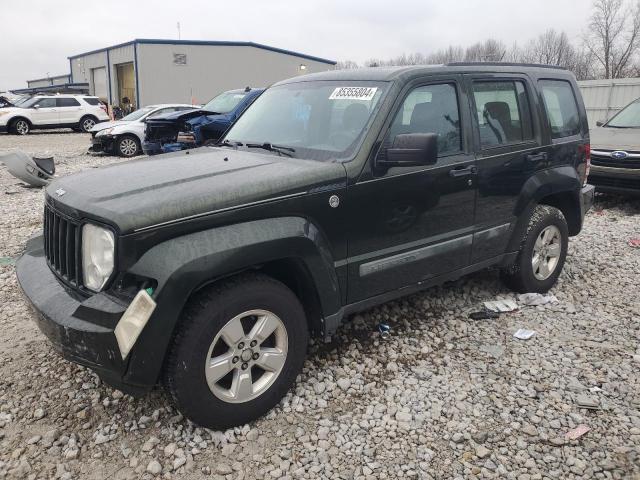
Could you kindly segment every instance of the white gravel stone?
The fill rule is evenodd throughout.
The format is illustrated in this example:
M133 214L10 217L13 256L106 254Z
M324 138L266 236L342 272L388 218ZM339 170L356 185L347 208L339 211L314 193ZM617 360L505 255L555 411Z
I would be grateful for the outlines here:
M152 459L148 464L145 470L153 475L159 475L162 471L162 466L158 460Z

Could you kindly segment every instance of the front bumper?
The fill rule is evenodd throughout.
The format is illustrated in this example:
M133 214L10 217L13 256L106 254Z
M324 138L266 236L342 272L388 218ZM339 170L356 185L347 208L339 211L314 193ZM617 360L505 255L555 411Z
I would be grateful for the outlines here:
M587 211L591 209L594 203L595 192L595 188L592 184L588 184L582 188L580 198L581 216L583 219Z
M123 377L127 369L127 360L122 359L114 331L116 325L128 306L126 302L105 293L100 293L87 297L63 285L49 268L44 257L43 240L42 235L28 240L25 252L17 262L16 271L19 284L34 310L36 323L57 350L67 359L92 369L107 383L125 392L134 394L144 392L148 387L133 385L123 382Z
M6 125L0 125L0 133L4 133L8 132L8 126Z
M115 137L108 135L104 135L100 136L96 136L91 139L91 145L89 149L90 152L112 152L115 147Z
M596 166L592 165L589 176L589 183L595 186L598 192L627 194L636 195L640 195L640 169L608 167L602 166Z

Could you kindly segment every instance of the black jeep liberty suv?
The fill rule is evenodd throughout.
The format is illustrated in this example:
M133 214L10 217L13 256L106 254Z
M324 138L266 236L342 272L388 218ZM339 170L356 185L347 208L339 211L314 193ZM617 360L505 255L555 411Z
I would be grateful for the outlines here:
M586 113L573 75L567 71L543 66L508 64L451 64L443 66L380 68L319 73L282 81L267 89L229 129L220 144L124 163L61 178L46 188L43 235L30 239L16 269L20 285L36 310L38 326L65 357L95 370L106 382L128 393L141 393L162 382L184 415L205 427L224 428L245 423L264 414L285 395L303 366L309 334L328 338L349 314L490 266L500 267L505 283L518 292L545 292L554 285L566 260L568 236L577 235L593 199L593 187L587 184L590 150Z

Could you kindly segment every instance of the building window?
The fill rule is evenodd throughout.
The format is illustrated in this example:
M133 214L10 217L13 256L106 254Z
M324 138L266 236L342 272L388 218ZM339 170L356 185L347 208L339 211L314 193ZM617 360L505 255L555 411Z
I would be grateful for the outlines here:
M186 66L187 64L187 55L182 53L173 53L173 61L174 65L181 66Z

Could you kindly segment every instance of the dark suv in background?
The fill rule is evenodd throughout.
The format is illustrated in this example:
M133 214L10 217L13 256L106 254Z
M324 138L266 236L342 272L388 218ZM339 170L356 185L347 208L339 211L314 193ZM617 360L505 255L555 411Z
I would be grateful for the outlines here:
M500 64L453 64L444 66L381 68L325 72L285 80L267 89L229 129L219 145L128 162L57 179L46 190L43 235L30 240L16 266L20 285L36 309L39 327L66 357L96 370L104 380L127 392L142 393L162 381L185 416L210 429L241 425L265 413L282 399L302 369L310 334L328 339L350 314L487 267L498 267L506 284L518 292L546 292L555 284L565 262L569 237L579 233L595 191L587 182L590 149L586 114L574 76L565 70L540 66Z
M143 151L148 155L152 155L196 147L204 144L217 142L227 129L254 100L265 90L247 87L241 90L230 90L215 97L201 108L154 117L146 120L145 139L143 143Z

